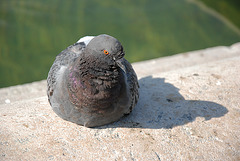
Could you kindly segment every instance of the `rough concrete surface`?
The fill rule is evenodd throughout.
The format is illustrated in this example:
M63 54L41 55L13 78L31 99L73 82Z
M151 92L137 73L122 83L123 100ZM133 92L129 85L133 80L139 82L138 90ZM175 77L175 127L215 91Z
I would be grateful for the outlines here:
M46 80L43 81L0 89L0 160L240 160L240 103L239 99L240 93L240 45L239 43L229 47L219 47L162 58L133 64L138 75L140 86L140 96L139 103L130 115L117 122L104 126L96 128L88 128L65 121L58 117L52 110L47 100L46 91Z

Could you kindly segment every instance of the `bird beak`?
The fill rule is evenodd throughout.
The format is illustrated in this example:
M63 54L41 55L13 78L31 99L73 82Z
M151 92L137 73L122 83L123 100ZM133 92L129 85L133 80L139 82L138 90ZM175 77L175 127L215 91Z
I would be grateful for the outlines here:
M123 51L119 53L118 52L117 59L120 59L124 57L125 53Z
M125 53L122 51L120 52L119 52L115 55L113 57L114 62L115 61L119 60L124 57Z
M125 52L123 52L125 51L121 52L121 58L125 56Z

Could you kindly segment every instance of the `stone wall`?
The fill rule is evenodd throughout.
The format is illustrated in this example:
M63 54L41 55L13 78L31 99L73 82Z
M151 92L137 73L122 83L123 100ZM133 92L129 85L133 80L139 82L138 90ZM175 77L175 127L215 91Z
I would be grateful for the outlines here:
M139 78L140 88L140 98L138 104L131 114L117 122L104 126L96 128L87 128L63 120L54 113L48 103L46 93L46 80L0 89L0 160L240 160L240 80L240 42L229 47L216 47L203 50L190 52L151 60L132 64Z

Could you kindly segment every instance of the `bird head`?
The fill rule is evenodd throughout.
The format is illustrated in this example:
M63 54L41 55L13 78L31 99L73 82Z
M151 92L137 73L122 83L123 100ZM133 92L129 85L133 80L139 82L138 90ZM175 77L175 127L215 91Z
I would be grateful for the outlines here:
M99 57L99 59L103 59L106 61L116 61L124 57L125 53L124 54L123 48L120 42L115 38L111 36L104 34L103 34L93 38L89 43L86 48L86 51L90 54L95 54L93 55Z

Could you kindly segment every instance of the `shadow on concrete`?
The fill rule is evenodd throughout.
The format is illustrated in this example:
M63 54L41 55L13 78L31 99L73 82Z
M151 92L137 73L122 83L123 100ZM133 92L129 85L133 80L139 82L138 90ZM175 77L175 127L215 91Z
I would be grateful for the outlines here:
M224 116L228 111L226 108L219 104L213 102L197 100L185 100L183 96L179 93L179 89L169 83L166 83L164 78L153 78L150 76L143 78L139 80L140 88L140 96L139 101L137 105L131 114L123 118L117 122L104 126L97 128L99 129L119 127L138 128L143 128L162 129L160 128L170 129L176 126L180 126L194 121L198 117L202 117L206 120L210 120L210 119Z

